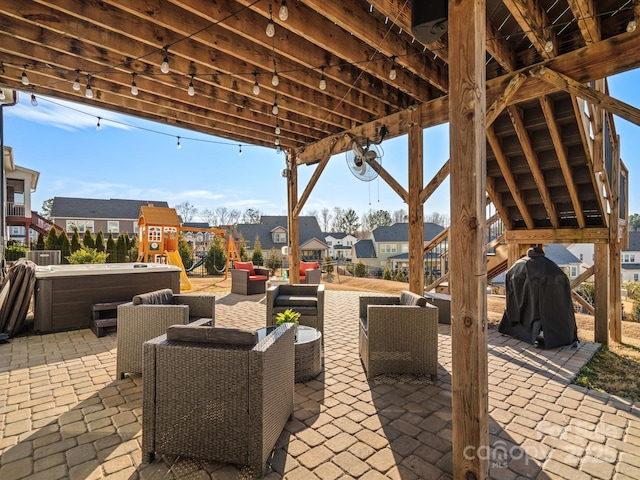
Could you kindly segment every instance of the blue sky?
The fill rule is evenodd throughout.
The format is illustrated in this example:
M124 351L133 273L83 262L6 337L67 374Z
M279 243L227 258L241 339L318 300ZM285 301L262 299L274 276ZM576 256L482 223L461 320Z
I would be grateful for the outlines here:
M286 184L280 173L285 166L285 157L273 149L244 145L240 156L238 143L86 106L38 96L38 106L32 106L27 95L21 94L18 105L4 108L5 145L13 147L16 164L41 172L38 188L33 195L33 208L39 210L44 200L56 196L96 198L119 198L167 201L171 207L187 200L200 210L222 207L242 210L253 208L270 215L286 214ZM392 212L407 207L380 178L367 183L357 179L348 171L344 153L332 158L303 209L304 213L333 207L352 208L360 215L371 209L384 209ZM621 155L630 172L630 213L640 213L640 127L616 117L616 127L621 139ZM427 183L448 158L448 125L425 130L424 179ZM383 165L406 189L407 183L407 141L404 137L383 141ZM640 69L609 78L611 95L640 109ZM436 212L449 215L449 184L446 180L425 205L425 214ZM316 166L299 168L299 193L303 189ZM177 136L183 148L177 149ZM96 128L99 116L102 129Z

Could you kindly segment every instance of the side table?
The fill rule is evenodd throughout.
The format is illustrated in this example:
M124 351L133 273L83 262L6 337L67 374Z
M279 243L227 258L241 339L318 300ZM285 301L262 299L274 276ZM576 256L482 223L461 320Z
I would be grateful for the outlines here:
M321 373L322 369L322 334L316 328L300 325L297 328L297 333L294 346L295 352L295 382L303 382L312 379ZM269 326L257 329L259 341L261 340L277 327Z

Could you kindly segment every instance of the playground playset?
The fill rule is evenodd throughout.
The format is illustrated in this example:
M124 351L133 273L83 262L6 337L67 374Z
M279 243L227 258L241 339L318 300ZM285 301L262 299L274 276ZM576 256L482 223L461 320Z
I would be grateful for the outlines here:
M193 231L213 233L220 238L226 239L226 257L225 280L228 276L229 266L231 262L240 260L240 256L234 240L232 231L216 228L183 227L175 208L149 206L141 206L138 222L139 252L137 262L160 263L175 265L181 269L180 282L181 290L191 290L191 283L187 276L187 272L181 259L178 249L178 238L181 231Z

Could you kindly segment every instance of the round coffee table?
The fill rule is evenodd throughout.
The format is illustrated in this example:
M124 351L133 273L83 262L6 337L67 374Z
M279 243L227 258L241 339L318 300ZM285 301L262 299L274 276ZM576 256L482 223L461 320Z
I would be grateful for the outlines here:
M294 344L295 352L295 382L303 382L312 379L321 373L322 369L322 334L316 328L300 325L297 328L297 333ZM269 326L258 329L259 338L263 338L277 327Z

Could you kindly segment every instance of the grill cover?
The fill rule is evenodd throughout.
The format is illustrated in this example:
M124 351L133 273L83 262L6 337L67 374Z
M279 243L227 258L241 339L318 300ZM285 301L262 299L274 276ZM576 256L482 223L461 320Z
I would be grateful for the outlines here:
M570 283L566 274L538 248L530 248L526 256L516 261L506 274L506 309L499 326L499 332L545 348L553 348L566 345L575 345L577 341L577 327L572 303Z

